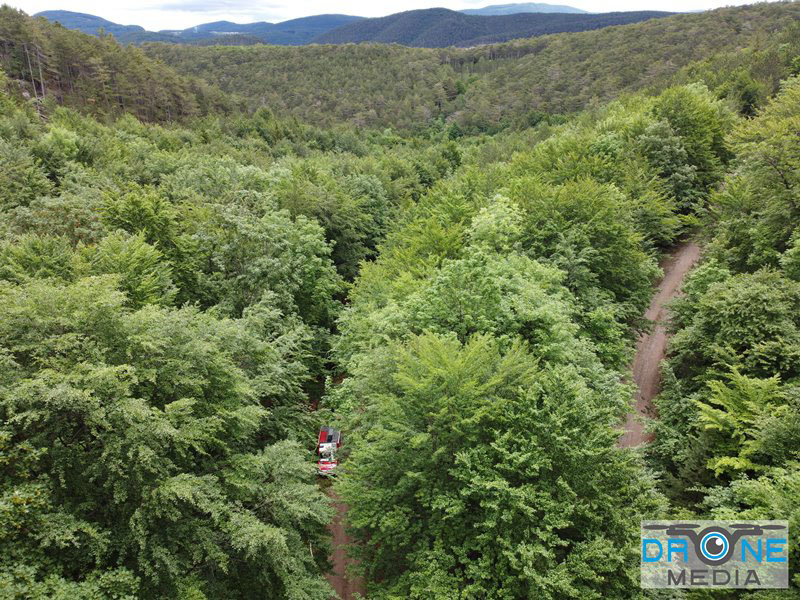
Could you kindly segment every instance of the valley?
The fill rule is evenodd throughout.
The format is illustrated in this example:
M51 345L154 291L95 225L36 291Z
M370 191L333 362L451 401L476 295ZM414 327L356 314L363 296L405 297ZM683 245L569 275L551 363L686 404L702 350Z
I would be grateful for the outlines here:
M0 556L0 599L244 600L597 598L622 600L669 597L771 600L799 599L800 513L800 2L771 2L678 14L641 14L628 22L605 22L609 14L538 5L487 6L477 15L431 7L368 20L336 14L240 26L226 7L193 11L202 27L154 32L106 20L111 35L96 35L97 19L66 0L54 19L76 18L68 27L5 5L0 8ZM708 522L788 521L786 589L655 590L641 587L643 521ZM171 4L157 7L163 17L192 11ZM576 32L566 24L597 23Z

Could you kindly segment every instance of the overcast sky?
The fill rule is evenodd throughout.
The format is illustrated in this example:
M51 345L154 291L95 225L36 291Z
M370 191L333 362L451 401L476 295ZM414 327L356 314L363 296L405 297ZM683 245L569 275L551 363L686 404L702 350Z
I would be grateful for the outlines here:
M43 10L61 9L93 14L117 23L141 25L149 30L180 29L211 21L226 20L242 23L257 21L276 22L314 14L333 13L367 16L381 16L405 10L443 6L452 9L475 8L493 4L504 4L511 0L385 0L378 2L371 0L308 0L300 2L288 0L170 0L158 2L152 0L96 2L81 0L1 0L32 15ZM567 5L593 12L644 10L688 11L749 3L745 2L715 2L711 0L651 0L646 3L629 0L582 0L566 1L552 0L548 3Z

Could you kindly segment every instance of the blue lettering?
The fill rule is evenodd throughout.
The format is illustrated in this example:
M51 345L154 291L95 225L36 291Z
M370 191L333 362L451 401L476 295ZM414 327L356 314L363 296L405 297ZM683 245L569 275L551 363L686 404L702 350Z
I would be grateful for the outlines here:
M683 539L668 538L668 556L667 560L671 562L673 551L676 554L683 554L683 562L688 562L688 541Z
M757 543L757 551L753 549L750 543L744 538L742 538L741 543L741 559L743 562L747 562L746 552L749 550L750 553L760 564L763 560L763 551L762 538L758 538Z
M781 547L786 544L787 540L784 538L775 538L771 539L768 539L766 543L766 553L767 555L766 562L781 563L788 561L786 557L774 557L773 554L785 552L785 549Z
M648 563L651 562L658 562L661 558L663 554L663 548L659 540L653 539L644 538L642 541L642 562ZM657 545L658 549L658 555L654 557L649 557L647 554L647 548L648 544Z

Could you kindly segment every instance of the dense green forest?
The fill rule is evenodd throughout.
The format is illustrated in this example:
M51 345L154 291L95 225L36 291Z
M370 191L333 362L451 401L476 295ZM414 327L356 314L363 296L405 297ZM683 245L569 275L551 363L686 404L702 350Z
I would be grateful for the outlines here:
M451 46L466 47L532 37L555 33L584 31L637 22L666 16L671 13L652 11L638 11L589 14L549 13L528 13L504 15L471 15L443 8L433 8L402 12L384 17L358 20L333 29L316 37L312 42L322 44L363 43L394 43L416 47L439 48Z
M652 424L656 442L648 447L648 458L657 472L663 473L662 485L666 494L678 502L723 518L733 515L789 518L793 524L800 524L800 278L800 206L797 202L800 182L800 78L787 80L777 98L754 118L738 124L729 134L728 145L736 157L730 173L709 199L706 258L685 283L686 296L675 303L674 336L664 376L667 384L658 404L660 418Z
M792 22L799 5L786 2L682 16L598 32L458 52L371 46L296 48L149 48L146 52L61 28L4 7L0 16L0 599L328 599L333 500L315 476L314 445L320 424L344 430L343 460L332 488L346 506L351 553L373 599L739 598L793 600L800 598L797 534L800 517L800 58ZM411 103L375 127L353 127L360 110L348 87L334 84L347 64L365 89L406 85L421 95L445 75L474 102L493 76L546 55L546 47L514 59L508 53L541 43L614 54L602 34L634 51L646 32L659 83L614 84L613 102L587 101L558 115L541 111L498 127L449 123ZM642 518L789 519L791 590L659 596L639 589L639 530ZM662 271L658 262L677 243L691 238L703 245L703 257L671 307L673 334L650 444L639 450L617 442L635 390L628 377L637 337L649 327L643 316ZM235 60L253 50L285 85L262 96L247 88L259 72L239 81L243 102L221 90L251 64ZM302 84L329 94L330 106L301 109ZM693 37L695 45L666 66L667 43ZM496 97L486 91L479 101L502 113ZM305 81L291 80L305 63Z
M218 90L199 79L181 76L175 70L148 58L137 47L121 46L110 36L97 38L75 32L41 19L32 19L21 12L4 5L0 9L0 66L11 79L21 95L39 101L48 101L74 107L100 115L127 113L148 121L169 121L203 114L229 112L233 106L232 100Z
M317 15L276 23L261 22L242 24L224 21L203 24L181 30L152 32L137 26L120 25L92 15L57 10L45 11L36 14L69 28L92 34L111 34L122 43L162 42L175 44L228 45L269 44L277 45L336 44L356 42L391 43L424 47L471 46L560 32L584 31L666 16L671 13L652 11L638 11L592 14L583 14L579 11L547 11L543 14L537 10L526 11L515 9L512 14L479 16L441 8L400 12L386 17L368 19L345 15Z
M468 49L414 49L391 45L356 45L285 48L265 46L235 47L193 47L159 44L145 45L147 54L177 68L182 73L194 74L248 99L252 108L265 105L278 114L297 117L317 125L330 126L345 122L358 126L387 127L414 133L435 123L453 127L455 133L494 132L507 126L526 127L546 115L583 110L639 90L660 91L673 84L693 62L717 58L721 61L740 61L743 78L756 78L762 99L776 91L779 80L789 74L791 61L800 45L800 5L796 2L770 3L655 19L642 23L573 34L560 34ZM688 81L704 81L715 90L727 71L716 69L694 74Z

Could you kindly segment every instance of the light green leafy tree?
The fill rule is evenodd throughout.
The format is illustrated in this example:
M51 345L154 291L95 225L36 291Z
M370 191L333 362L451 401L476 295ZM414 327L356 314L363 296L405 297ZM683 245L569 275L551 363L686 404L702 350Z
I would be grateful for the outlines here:
M711 447L713 457L709 459L708 467L718 476L722 474L735 474L759 469L753 459L753 454L758 452L756 436L759 425L785 401L780 389L780 382L777 376L767 379L758 379L744 376L735 369L727 377L727 381L715 380L708 382L710 393L706 401L696 401L700 422L705 430L713 433L713 441Z
M690 85L671 88L660 95L655 104L654 111L657 117L668 122L673 131L679 136L686 154L688 164L694 168L695 175L702 190L707 192L711 186L722 178L724 165L731 156L725 142L725 134L732 121L732 115L723 102L717 100L703 84Z
M737 270L753 271L766 266L777 267L781 260L781 255L790 248L800 215L798 199L800 192L800 151L796 142L800 125L800 79L795 77L786 81L779 95L754 118L739 125L731 139L737 151L737 172L712 199L714 238L709 248L714 256Z
M26 206L38 197L49 194L52 184L45 174L26 150L3 140L0 140L0 210L12 209L19 206Z
M120 289L126 292L130 305L135 308L148 304L170 305L178 292L172 281L172 268L159 250L144 241L144 233L133 236L114 234L105 237L96 247L86 253L90 273L95 274L118 274L120 278L119 283Z
M360 426L349 438L350 453L336 487L349 507L348 518L371 585L370 598L454 598L632 598L638 593L638 561L634 542L643 512L658 510L658 504L633 455L615 447L619 411L570 365L544 367L517 342L502 350L498 341L481 334L461 343L453 336L425 334L376 354L354 374L353 392L365 405Z

